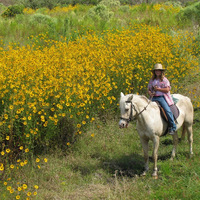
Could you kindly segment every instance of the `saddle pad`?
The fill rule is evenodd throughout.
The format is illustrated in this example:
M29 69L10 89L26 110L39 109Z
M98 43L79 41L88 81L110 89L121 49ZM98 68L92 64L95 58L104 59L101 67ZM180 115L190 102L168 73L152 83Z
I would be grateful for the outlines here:
M170 106L170 109L174 117L175 122L176 120L177 119L179 115L179 111L178 107L174 104ZM161 112L161 116L168 122L168 120L166 114L164 110L159 103L159 102L156 101L156 103L157 103L159 107Z
M171 111L173 114L175 121L177 119L180 113L179 114L179 110L178 107L174 104L170 106Z
M178 108L175 104L170 106L171 111L173 114L175 122L177 123L176 119L177 119L180 113ZM161 115L162 118L166 120L167 123L168 121L168 119L164 110L160 105L159 102L156 102L158 105L160 109ZM164 136L168 133L168 129L166 129L162 136Z
M172 100L173 98L174 104L175 104L180 100L176 98L172 95L171 94Z

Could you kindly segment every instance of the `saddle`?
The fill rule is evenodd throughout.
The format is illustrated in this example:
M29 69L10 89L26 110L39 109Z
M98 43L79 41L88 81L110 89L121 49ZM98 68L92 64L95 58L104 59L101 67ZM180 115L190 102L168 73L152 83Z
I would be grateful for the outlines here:
M174 117L175 122L178 123L176 121L179 116L180 112L179 114L179 110L178 107L174 104L170 106L170 109ZM166 114L164 110L159 103L159 102L156 101L157 104L160 109L160 111L161 115L166 122L168 122L168 119Z
M177 123L177 118L178 118L180 113L178 107L177 108L176 104L174 104L170 106L170 109L174 117L174 120L177 125L178 121ZM156 101L157 104L160 109L161 116L167 123L168 121L168 119L166 114L164 110L159 103L159 102ZM167 134L168 130L167 129L163 135L164 136Z

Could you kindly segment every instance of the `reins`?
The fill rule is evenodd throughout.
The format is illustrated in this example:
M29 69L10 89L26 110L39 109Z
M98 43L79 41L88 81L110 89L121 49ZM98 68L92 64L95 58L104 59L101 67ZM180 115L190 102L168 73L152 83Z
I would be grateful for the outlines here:
M132 115L133 111L132 110L134 109L136 113L136 114L133 119L133 120L137 119L139 115L143 113L147 108L149 105L151 101L149 100L148 104L138 113L137 112L137 111L134 104L133 105L132 101L125 101L125 103L131 103L131 110L130 115L128 119L120 117L122 118L119 119L126 120L128 124L131 120L132 122Z

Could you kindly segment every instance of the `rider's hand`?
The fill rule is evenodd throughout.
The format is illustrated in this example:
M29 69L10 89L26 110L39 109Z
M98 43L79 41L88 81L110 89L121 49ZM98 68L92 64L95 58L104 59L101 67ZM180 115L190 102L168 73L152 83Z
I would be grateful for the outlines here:
M154 91L157 91L158 87L159 86L154 86Z
M148 92L151 98L152 97L155 95L155 92L151 92L150 89Z

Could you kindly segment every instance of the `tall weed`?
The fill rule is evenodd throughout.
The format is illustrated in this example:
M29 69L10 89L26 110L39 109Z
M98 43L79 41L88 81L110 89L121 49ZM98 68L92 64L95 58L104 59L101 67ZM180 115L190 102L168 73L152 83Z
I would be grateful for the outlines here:
M191 24L191 22L195 24L195 23L199 24L200 20L200 2L198 2L193 4L189 6L188 6L181 10L181 11L177 16L179 20L181 25L183 25L183 22L185 25L185 23L189 25ZM182 21L182 24L181 23Z

